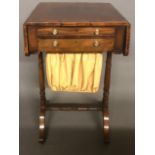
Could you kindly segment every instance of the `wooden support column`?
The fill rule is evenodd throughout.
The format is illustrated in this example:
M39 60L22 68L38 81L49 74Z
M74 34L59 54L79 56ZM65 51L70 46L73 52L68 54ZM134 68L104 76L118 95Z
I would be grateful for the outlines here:
M40 96L40 107L39 122L39 142L43 143L45 140L45 119L46 105L45 90L44 74L44 64L43 57L43 53L39 52L38 54L39 70L39 80Z
M104 83L104 87L103 102L103 125L104 139L105 143L108 143L110 139L109 138L109 133L110 135L109 130L110 130L109 125L109 93L110 85L111 69L112 57L112 53L110 52L107 53L106 63L105 74Z

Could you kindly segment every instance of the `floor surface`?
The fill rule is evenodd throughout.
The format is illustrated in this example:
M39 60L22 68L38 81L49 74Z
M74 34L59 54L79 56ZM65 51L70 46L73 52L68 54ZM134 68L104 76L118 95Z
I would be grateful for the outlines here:
M113 80L112 85L110 97L110 115L111 137L111 142L109 145L105 145L103 140L102 125L102 116L101 112L47 112L47 141L43 144L39 144L37 140L38 140L38 124L39 104L39 100L38 79L37 72L38 66L34 63L26 63L22 62L20 65L20 155L104 155L134 155L134 94L132 86L131 87L127 84L123 83L121 87L117 87L123 80L116 77L111 80ZM89 102L101 100L103 95L102 89L96 94L91 95L89 94L65 93L54 93L48 89L46 90L47 98L53 102L70 102L74 101L83 102ZM129 76L126 81L131 78Z

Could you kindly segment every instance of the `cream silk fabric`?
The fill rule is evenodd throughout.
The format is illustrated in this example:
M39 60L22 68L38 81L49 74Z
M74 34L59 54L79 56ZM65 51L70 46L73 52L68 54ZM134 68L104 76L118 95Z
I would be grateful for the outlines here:
M102 67L102 62L103 56L101 53L89 54L86 53L82 54L77 53L75 54L47 54L46 57L46 71L48 84L51 89L55 91L60 91L81 92L95 92L98 90L100 83L100 79Z

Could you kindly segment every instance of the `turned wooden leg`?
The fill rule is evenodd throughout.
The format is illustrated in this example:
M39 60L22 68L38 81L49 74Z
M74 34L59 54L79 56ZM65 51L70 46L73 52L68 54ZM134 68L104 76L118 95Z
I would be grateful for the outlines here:
M39 142L43 143L45 140L45 121L46 105L45 91L44 76L44 67L43 58L43 54L41 53L38 54L39 70L39 80L40 96L40 107L39 122Z
M108 107L109 101L109 96L110 82L111 70L112 54L113 53L109 52L107 54L106 65L105 72L104 87L103 102L103 127L104 139L105 143L108 143L110 140L110 133L109 129L110 131L109 124L109 111Z

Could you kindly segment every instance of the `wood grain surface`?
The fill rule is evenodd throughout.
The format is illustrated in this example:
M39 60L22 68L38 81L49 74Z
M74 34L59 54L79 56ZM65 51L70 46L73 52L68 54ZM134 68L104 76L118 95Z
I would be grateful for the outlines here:
M128 23L126 19L109 3L52 3L48 2L46 3L39 3L38 5L27 20L26 23L28 25L50 25L57 26L55 25L66 26L77 26L79 25L88 26L99 25L97 26L106 25L128 25Z

